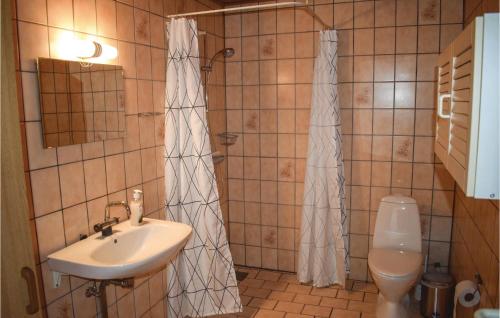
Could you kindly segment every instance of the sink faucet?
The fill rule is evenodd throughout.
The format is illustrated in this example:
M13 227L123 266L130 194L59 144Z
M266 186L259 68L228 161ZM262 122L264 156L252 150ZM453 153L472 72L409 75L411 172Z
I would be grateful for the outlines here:
M127 214L127 218L130 218L131 211L129 206L126 201L112 201L107 204L105 208L104 222L95 224L94 227L94 232L101 232L104 237L110 236L112 233L112 225L119 223L119 218L115 217L111 218L110 215L110 208L116 206L121 206L125 208Z

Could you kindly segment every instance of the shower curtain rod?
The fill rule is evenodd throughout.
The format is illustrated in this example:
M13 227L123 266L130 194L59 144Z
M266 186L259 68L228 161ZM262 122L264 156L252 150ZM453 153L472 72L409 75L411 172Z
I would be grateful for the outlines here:
M304 1L306 2L286 2L256 5L218 9L203 11L191 12L179 14L172 15L168 15L167 18L176 18L193 16L206 15L220 13L245 12L270 9L289 8L298 8L303 9L310 15L315 19L319 21L326 29L332 29L332 26L328 25L325 21L310 8L309 4L309 0Z

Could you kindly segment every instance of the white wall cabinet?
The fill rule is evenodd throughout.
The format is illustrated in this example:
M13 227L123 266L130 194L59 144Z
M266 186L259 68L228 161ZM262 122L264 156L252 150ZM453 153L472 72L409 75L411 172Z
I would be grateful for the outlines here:
M499 150L500 134L499 127L500 123L499 100L500 89L499 76L499 13L493 13L477 18L465 28L463 32L440 55L438 61L437 111L436 122L435 152L467 197L499 199Z

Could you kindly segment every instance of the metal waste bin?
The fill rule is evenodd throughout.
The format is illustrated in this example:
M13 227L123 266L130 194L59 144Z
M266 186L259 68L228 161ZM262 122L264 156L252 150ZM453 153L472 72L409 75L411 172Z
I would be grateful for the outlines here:
M436 272L424 274L421 282L422 286L422 297L420 305L420 310L422 315L427 318L452 318L454 297L454 280L452 276L448 274Z

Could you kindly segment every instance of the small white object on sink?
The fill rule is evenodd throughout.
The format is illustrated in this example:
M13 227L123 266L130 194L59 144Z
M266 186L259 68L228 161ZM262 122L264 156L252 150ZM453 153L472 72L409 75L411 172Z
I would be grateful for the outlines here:
M474 315L474 318L499 318L500 316L500 311L497 309L481 309L477 311L476 311Z
M130 218L130 222L132 226L137 226L142 222L143 214L143 192L140 190L137 189L133 190L133 199L130 203L130 209L131 213Z
M103 280L131 278L147 274L166 265L183 248L190 236L192 228L186 224L168 221L144 218L141 226L132 226L129 220L114 226L112 235L103 238L100 232L49 255L48 260L49 267L52 271L95 280Z

